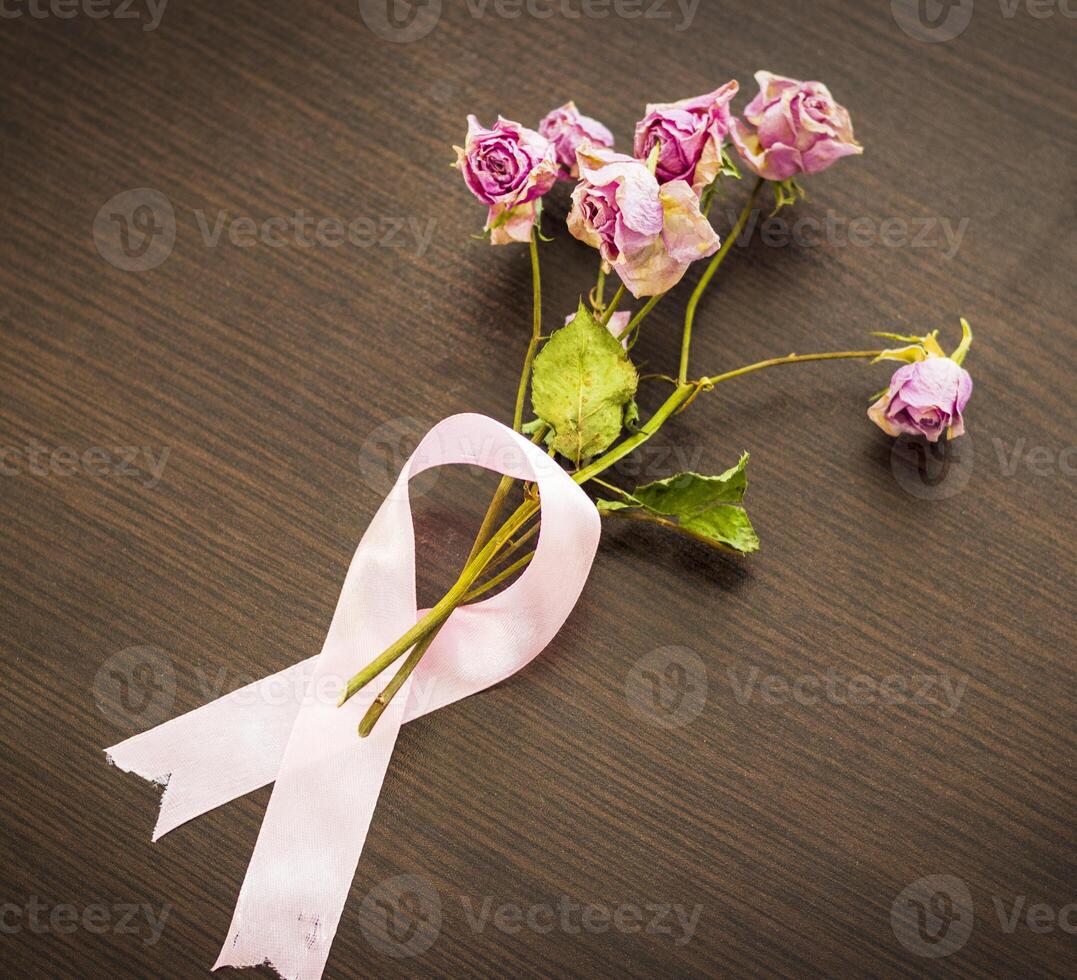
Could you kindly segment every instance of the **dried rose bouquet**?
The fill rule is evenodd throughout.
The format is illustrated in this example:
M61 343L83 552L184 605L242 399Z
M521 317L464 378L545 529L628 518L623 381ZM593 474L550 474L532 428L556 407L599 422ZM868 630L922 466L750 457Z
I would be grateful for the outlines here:
M951 355L944 353L936 331L922 336L875 334L901 345L889 349L831 352L777 357L714 376L693 376L690 367L692 333L700 301L734 243L742 235L765 186L774 194L775 211L795 204L805 195L799 178L825 170L842 157L862 154L849 114L820 82L802 82L761 71L756 76L760 91L737 118L730 108L740 86L733 80L705 96L649 106L636 128L632 155L614 152L614 135L601 123L580 113L572 101L550 113L534 131L502 117L488 130L472 115L456 163L469 190L488 208L484 234L493 245L529 245L533 271L533 320L512 425L564 465L577 484L593 486L602 517L647 521L740 556L756 551L760 544L745 509L747 453L721 475L682 473L629 490L604 482L601 475L653 437L667 420L719 384L771 367L823 360L901 361L902 365L867 413L890 436L909 435L935 442L961 436L973 382L962 366L973 337L964 319L961 342ZM494 495L460 578L428 614L346 683L341 705L397 661L404 660L363 718L358 731L365 737L416 667L454 611L505 584L530 563L541 524L537 487L505 477ZM567 225L571 234L600 252L599 277L586 302L557 331L544 335L539 258L543 197L560 181L575 182ZM677 373L640 377L629 356L648 315L680 282L694 263L710 259L687 303ZM756 180L736 225L721 238L708 217L723 182L742 178L729 143ZM641 419L635 398L643 381L670 385L670 396L649 419ZM643 303L632 313L620 309L628 294ZM607 277L615 273L621 285L607 300ZM525 411L530 390L533 418ZM519 500L506 518L514 494Z

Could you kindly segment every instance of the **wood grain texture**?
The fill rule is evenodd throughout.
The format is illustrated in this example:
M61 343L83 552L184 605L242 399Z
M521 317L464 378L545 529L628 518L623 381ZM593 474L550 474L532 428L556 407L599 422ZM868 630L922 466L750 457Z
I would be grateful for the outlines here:
M150 844L159 790L107 767L100 750L165 714L178 713L319 650L352 552L415 438L439 418L468 409L508 417L530 322L527 252L471 241L483 215L448 165L468 112L535 122L568 97L612 127L624 147L644 104L697 94L736 76L749 96L755 68L824 79L851 111L867 154L812 180L799 217L912 221L920 243L753 243L734 252L697 322L694 365L710 373L791 351L861 348L870 329L956 332L961 313L978 329L970 366L976 381L962 463L934 487L891 461L891 445L863 414L887 372L846 363L784 369L726 385L670 425L619 478L726 469L744 448L753 452L749 503L764 549L746 564L632 525L611 525L581 605L545 656L501 687L405 727L328 966L328 976L1073 976L1077 890L1075 838L1074 505L1075 20L980 2L966 31L948 44L922 44L898 28L886 3L703 2L688 31L658 19L508 18L449 0L433 33L410 44L389 43L364 26L355 3L172 0L155 31L127 19L6 18L0 28L0 517L2 848L0 972L17 977L204 976L218 953L270 791L259 791ZM492 481L463 471L427 483L416 512L424 594L447 585L466 550ZM115 267L94 247L94 216L113 196L136 187L160 191L176 210L176 246L163 264L138 274ZM295 215L406 224L393 243L334 247L204 245L196 212L256 219ZM976 920L965 945L944 959L922 958L898 941L890 910L903 889L927 875L955 875L970 889ZM395 958L365 939L360 906L379 882L418 874L440 897L441 931L421 957ZM563 895L579 906L699 908L695 929L597 928L498 929L494 910L557 903ZM549 204L558 243L543 248L548 323L572 308L594 278L594 255L565 235L563 188ZM683 299L659 306L637 351L650 370L675 368ZM126 650L158 650L175 691L154 674L146 700L108 701ZM688 690L701 712L663 728L626 694L654 670L667 708ZM121 905L170 903L159 942L118 928ZM125 445L168 454L160 481L115 471ZM999 923L1021 896L1057 916L1050 932ZM55 907L106 907L107 928L51 928ZM30 468L33 446L108 453L87 463ZM847 690L857 675L906 685L897 698ZM928 243L945 221L967 229L956 253ZM928 704L908 695L921 676L936 679ZM434 232L425 251L407 224ZM739 207L742 185L718 209ZM46 927L29 927L35 901Z

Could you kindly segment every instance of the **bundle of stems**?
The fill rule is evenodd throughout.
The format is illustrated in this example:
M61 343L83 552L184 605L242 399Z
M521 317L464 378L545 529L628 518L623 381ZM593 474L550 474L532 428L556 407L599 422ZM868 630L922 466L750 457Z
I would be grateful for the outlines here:
M522 571L534 556L534 549L520 555L539 532L540 500L526 487L523 502L501 523L515 480L507 476L502 479L492 499L460 576L439 602L408 631L348 681L339 701L343 704L406 655L399 669L368 709L359 726L360 737L368 735L388 705L414 671L455 609L478 599ZM817 361L845 359L874 359L884 352L880 350L835 352L777 357L714 376L688 380L692 331L700 301L726 257L744 232L765 181L758 180L735 225L705 271L690 298L685 315L678 377L659 376L672 385L674 391L642 427L570 475L581 486L597 479L652 438L671 417L689 407L698 395L722 383L771 367ZM530 245L533 285L533 323L518 390L513 423L514 431L521 432L533 364L542 339L542 290L539 257L539 232L533 230ZM607 325L626 292L623 284L609 303L604 303L605 271L600 267L598 282L590 297L597 317ZM653 296L621 332L621 339L632 337L665 294ZM541 445L549 431L544 425L534 433L533 442ZM660 518L640 514L636 518L664 523Z

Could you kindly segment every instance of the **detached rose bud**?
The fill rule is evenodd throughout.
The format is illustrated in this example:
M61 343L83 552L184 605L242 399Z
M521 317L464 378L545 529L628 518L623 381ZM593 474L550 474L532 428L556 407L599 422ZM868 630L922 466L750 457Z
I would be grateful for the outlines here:
M947 357L933 356L901 366L893 375L888 391L869 409L868 416L889 435L921 435L931 442L937 442L945 431L953 439L964 434L963 412L972 394L973 384L971 377L959 364Z
M678 180L661 186L643 162L630 157L587 145L578 152L581 181L573 193L573 207L568 218L568 228L575 237L599 250L603 259L616 271L630 292L637 297L657 295L672 288L681 280L692 262L712 255L721 246L717 234L701 212L698 198L688 183Z
M640 160L647 160L657 142L661 147L655 176L661 184L684 179L698 195L716 179L722 167L722 149L733 123L729 105L739 90L739 83L731 81L710 94L673 103L648 105L646 117L636 125L634 153Z
M561 179L577 178L579 174L576 153L583 144L589 141L593 146L609 148L615 144L614 136L603 124L592 118L580 114L574 102L570 101L547 115L539 125L538 132L553 143L557 160L561 168Z
M766 180L785 181L800 174L813 174L824 170L843 156L863 154L863 147L855 140L849 112L834 100L826 86L818 82L803 82L761 71L755 77L761 91L745 109L744 120L734 119L732 126L732 138L738 150L751 169Z
M558 170L553 143L539 134L501 116L493 129L484 129L472 114L468 119L469 128L464 148L454 147L457 153L456 166L462 171L466 185L477 198L489 207L486 230L491 232L491 241L496 244L528 240L536 217L535 201L549 191L557 179Z

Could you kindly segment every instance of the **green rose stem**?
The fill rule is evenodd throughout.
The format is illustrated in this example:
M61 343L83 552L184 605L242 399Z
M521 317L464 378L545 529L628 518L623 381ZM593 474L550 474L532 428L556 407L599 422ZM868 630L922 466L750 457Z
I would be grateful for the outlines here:
M542 335L542 289L537 228L533 228L529 243L533 285L533 329L521 374L514 415L513 429L517 432L521 432L527 390L534 361ZM429 630L416 645L402 667L382 692L360 724L360 735L367 735L388 704L421 659L438 634L448 615L430 625ZM514 482L513 478L506 476L501 480L488 508L465 565L465 569L454 588L461 586L489 541L491 534ZM471 583L479 576L496 554L496 549L476 568ZM341 705L368 681L352 689L351 684L356 682L358 678L353 678L341 699ZM534 435L533 442L540 443L548 431L548 427L543 427ZM526 537L512 547L517 548L525 541ZM456 601L449 610L449 614L459 603ZM465 593L460 601L468 599Z
M503 552L483 570L488 573L496 572L501 567L539 532L540 524L536 522L533 526L505 548Z
M803 355L791 354L787 356L763 361L709 378L704 378L694 384L705 390L720 383L771 367L830 360L851 359L875 359L885 352L880 350L872 351L857 351L835 352Z
M430 629L429 633L419 641L390 682L375 700L362 719L358 729L360 737L366 737L399 689L414 670L436 638L447 619ZM524 557L465 594L454 608L474 601L504 582L527 566L537 553L532 551ZM494 571L525 545L540 530L537 523L507 547L497 560L491 562L479 571ZM521 522L525 524L535 514L534 510L530 516ZM344 703L346 696L340 703Z
M651 297L645 305L640 311L628 324L622 332L618 335L617 340L620 342L631 335L639 326L646 317L657 305L667 293L660 293Z
M418 642L399 669L365 714L358 727L359 737L367 737L392 699L417 666L440 632L440 626L433 629L425 638ZM533 551L485 583L466 594L460 604L471 603L524 569L534 557L537 552Z
M417 643L399 670L392 678L365 714L358 727L358 734L362 739L368 736L390 702L413 671L432 644L440 631L440 625Z
M338 703L342 705L421 640L425 639L430 632L441 627L468 593L476 580L492 559L512 537L539 509L538 502L529 500L519 507L473 560L465 568L457 582L431 610L398 640L362 670L350 679ZM379 696L381 711L391 698ZM376 701L372 709L380 707Z
M756 183L748 200L735 225L717 254L714 257L690 298L686 311L680 364L679 381L682 385L686 383L687 379L692 331L697 310L703 295L725 258L744 230L754 208L765 181L761 177Z
M626 292L626 287L622 284L611 301L608 307L606 307L600 323L604 326L608 325L613 315L618 308Z
M542 289L538 245L538 230L533 228L530 241L530 249L533 285L533 328L519 383L513 423L514 431L521 432L524 410L533 364L542 335ZM471 563L488 540L515 481L506 475L501 480L488 508L467 560L467 564ZM537 445L545 435L543 431L540 437L532 439Z
M465 596L464 603L469 603L489 592L527 566L536 555L537 551L533 550L501 572L475 588Z
M360 725L361 734L366 735L429 647L430 634L445 623L454 609L473 595L479 595L508 578L508 571L475 590L474 583L497 554L539 510L537 501L529 500L519 507L480 553L465 569L458 581L435 607L407 633L349 681L339 703L344 703L415 645L419 644L388 687L379 695ZM680 385L639 431L572 476L579 485L596 478L637 449L657 433L667 420L680 410L702 390L708 390L720 383L772 367L817 361L845 359L873 359L882 354L881 350L822 353L803 355L792 354L759 362L719 375ZM512 572L518 571L534 556L528 555L511 568ZM524 543L522 538L513 545L516 549Z
M600 255L599 264L599 271L597 281L590 297L593 307L596 313L601 313L605 308L604 300L606 279L605 261Z
M532 367L542 336L542 286L538 247L538 229L533 227L530 242L533 288L533 328L521 375L516 402L513 427L516 432L521 432L527 391L531 375Z

